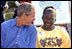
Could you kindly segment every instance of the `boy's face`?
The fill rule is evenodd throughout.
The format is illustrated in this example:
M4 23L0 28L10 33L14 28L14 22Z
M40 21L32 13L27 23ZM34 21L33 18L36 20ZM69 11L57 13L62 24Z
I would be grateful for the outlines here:
M56 16L55 18L54 13L48 13L44 15L42 19L43 19L44 25L47 27L51 27L54 23L56 19Z

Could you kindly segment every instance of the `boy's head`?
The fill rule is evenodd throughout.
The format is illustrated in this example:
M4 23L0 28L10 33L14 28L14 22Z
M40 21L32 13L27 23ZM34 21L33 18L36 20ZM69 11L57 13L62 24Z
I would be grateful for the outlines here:
M53 25L56 20L56 9L52 6L48 6L44 9L42 19L45 26L50 27Z

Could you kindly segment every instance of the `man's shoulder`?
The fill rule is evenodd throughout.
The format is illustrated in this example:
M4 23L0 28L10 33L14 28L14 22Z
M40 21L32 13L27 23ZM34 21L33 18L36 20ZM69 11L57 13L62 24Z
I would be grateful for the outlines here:
M31 23L30 28L34 28L36 27L32 24Z
M37 34L35 33L37 32L35 27L32 23L30 26L27 26L27 31L29 35L33 34Z
M13 20L13 19L6 21L1 24L1 26L6 26L6 27L10 25L11 25L11 24Z
M35 26L32 24L31 24L29 28L29 29L34 30L36 30Z

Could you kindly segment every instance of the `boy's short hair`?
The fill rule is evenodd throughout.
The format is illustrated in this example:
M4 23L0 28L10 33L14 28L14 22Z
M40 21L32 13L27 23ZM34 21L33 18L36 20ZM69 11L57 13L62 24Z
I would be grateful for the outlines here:
M45 8L43 12L43 16L44 15L48 12L49 12L49 11L54 13L56 17L56 9L52 6L49 6L45 7Z

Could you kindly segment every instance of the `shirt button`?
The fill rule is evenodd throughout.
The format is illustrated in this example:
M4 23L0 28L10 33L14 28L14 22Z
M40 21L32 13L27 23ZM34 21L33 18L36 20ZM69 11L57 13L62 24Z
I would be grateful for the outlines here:
M18 43L17 41L16 44Z
M19 35L16 37L21 37Z
M18 30L21 31L21 30L22 29Z

